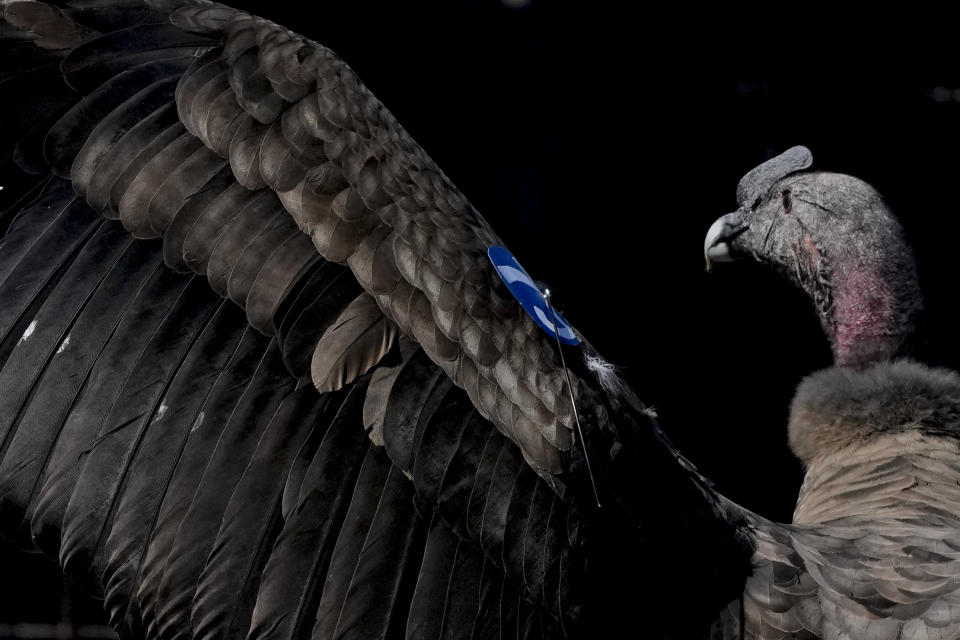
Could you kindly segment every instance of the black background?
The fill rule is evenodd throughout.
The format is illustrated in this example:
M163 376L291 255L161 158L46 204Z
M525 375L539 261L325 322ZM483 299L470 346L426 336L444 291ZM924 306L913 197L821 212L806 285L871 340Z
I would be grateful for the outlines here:
M785 420L794 388L804 375L830 364L829 350L806 298L777 277L752 264L723 265L709 276L704 271L701 241L712 220L735 207L734 190L743 172L795 143L812 148L816 168L851 173L875 184L898 214L915 249L930 314L930 362L960 369L956 275L960 238L960 90L960 35L946 16L848 15L804 5L736 14L682 8L667 14L638 13L639 4L568 3L534 0L518 7L492 0L385 3L355 0L341 3L258 2L243 5L335 49L350 64L491 223L530 273L553 287L566 316L621 371L644 401L655 406L671 439L728 497L770 518L789 521L802 473L786 446ZM0 620L49 619L44 599L2 580ZM60 592L45 571L37 578L55 602ZM37 570L8 559L5 564L21 576Z

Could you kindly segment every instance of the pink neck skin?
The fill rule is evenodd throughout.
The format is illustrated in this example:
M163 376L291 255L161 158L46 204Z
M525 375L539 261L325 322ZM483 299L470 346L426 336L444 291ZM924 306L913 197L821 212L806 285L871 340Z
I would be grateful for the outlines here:
M832 330L832 342L835 364L839 366L861 367L892 357L898 350L904 341L904 329L897 320L903 315L898 308L898 298L886 279L880 274L859 265L841 265L834 275L834 305L832 318L827 318L828 330Z

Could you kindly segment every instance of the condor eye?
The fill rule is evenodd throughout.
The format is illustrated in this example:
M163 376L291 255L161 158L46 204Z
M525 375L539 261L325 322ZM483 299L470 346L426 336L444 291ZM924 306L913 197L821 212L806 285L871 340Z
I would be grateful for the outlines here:
M785 214L790 214L792 207L792 202L790 189L784 189L781 193L782 202L783 208Z
M754 201L752 205L751 206L751 210L755 210L758 208L762 201L762 196L758 196Z

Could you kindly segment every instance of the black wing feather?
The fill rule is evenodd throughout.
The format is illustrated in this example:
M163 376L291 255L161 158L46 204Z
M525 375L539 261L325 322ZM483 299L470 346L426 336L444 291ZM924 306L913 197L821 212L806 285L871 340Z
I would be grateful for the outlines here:
M176 59L192 61L198 48L215 44L210 39L196 34L187 33L164 22L139 24L112 31L74 48L64 59L60 66L66 83L80 92L87 92L135 67Z
M193 347L164 395L159 408L153 417L129 472L127 485L119 503L114 521L104 547L107 560L103 580L105 587L105 603L112 625L136 636L142 629L139 604L134 595L135 586L141 581L149 539L157 524L163 502L172 484L173 475L195 428L199 428L198 418L220 377L230 363L247 328L242 311L227 302L222 304Z
M369 444L360 426L358 409L362 404L364 385L362 381L348 391L303 477L295 507L289 513L270 559L264 569L248 638L304 638L313 625L325 578L335 544L350 505L350 500Z
M334 638L383 638L402 633L406 625L406 619L412 588L416 582L429 523L418 515L412 505L413 489L398 467L394 466L389 470L377 508L355 566L343 606L338 617Z
M386 451L397 466L406 471L411 469L416 448L422 434L434 412L438 409L453 384L440 368L436 366L421 349L405 361L390 392L383 429Z
M165 270L159 270L167 277L173 276L181 282L166 282L167 291L177 292L178 296L157 310L160 316L153 331L131 326L129 330L141 332L149 336L140 349L130 350L135 359L128 373L118 385L120 390L96 434L81 450L82 469L64 515L60 552L61 563L68 574L92 576L99 590L105 562L103 546L111 526L119 497L123 490L126 474L148 424L159 408L162 397L186 355L215 310L218 301L201 280L173 274Z
M167 564L184 516L191 504L209 460L239 401L251 384L269 345L269 340L254 330L246 328L226 367L220 374L192 424L181 454L169 481L144 559L137 596L144 625L150 637L154 637L155 629L160 620L158 613L166 593L161 588L164 584Z
M164 579L159 591L166 601L158 611L159 634L166 636L189 628L192 601L196 591L198 579L215 540L230 499L254 453L257 444L285 396L291 392L294 384L283 366L275 343L271 343L259 365L253 379L238 402L210 457L189 508L185 512L167 559Z
M100 353L54 445L33 521L35 540L43 551L55 557L61 556L61 529L67 507L89 454L126 381L134 370L140 355L179 297L188 280L162 269L154 261L154 267L128 307L112 335ZM90 547L81 541L82 535L72 549L89 561ZM78 569L89 566L85 561L79 563Z
M118 224L107 221L102 224L52 291L32 321L34 329L26 341L20 341L13 350L0 372L0 387L5 391L0 397L0 481L0 520L4 523L8 537L16 537L45 460L45 454L50 443L47 431L33 428L36 411L49 415L60 407L50 399L51 385L60 382L50 370L56 371L61 363L53 358L68 348L71 340L80 340L80 336L71 336L73 327L89 302L94 299L103 281L117 265L130 243L129 238Z
M316 622L312 631L313 640L329 639L334 636L355 567L374 516L389 472L392 464L382 447L369 446L362 464L349 507L332 553L316 615Z
M137 294L156 269L156 246L140 243L131 243L72 326L69 343L62 343L41 381L24 413L18 433L31 434L37 456L42 451L42 460L29 503L25 507L29 528L21 537L22 543L35 544L56 559L59 553L59 531L62 521L63 500L69 499L70 484L62 484L60 488L50 488L59 484L58 476L76 462L76 453L71 459L70 435L60 435L68 424L73 424L72 412L90 400L80 400L91 380L91 373L120 321L131 306L138 304Z
M320 421L327 403L335 398L323 397L309 385L304 385L285 398L257 446L256 451L235 489L225 512L221 526L199 579L193 604L191 626L195 638L229 638L243 636L249 625L262 571L272 551L273 544L283 525L280 511L283 487L293 460L312 430L324 431L326 427Z
M5 264L0 269L8 273L0 285L0 295L4 300L4 305L0 306L0 362L5 361L18 342L22 339L40 306L88 238L99 227L99 222L82 201L67 194L61 194L65 196L54 204L42 197L27 216L41 218L40 225L49 224L34 242L13 242L0 248ZM20 215L16 223L25 217ZM22 229L18 224L14 231Z
M409 610L405 634L407 640L426 640L442 637L449 590L451 586L461 541L439 517L434 517L427 537L421 565Z

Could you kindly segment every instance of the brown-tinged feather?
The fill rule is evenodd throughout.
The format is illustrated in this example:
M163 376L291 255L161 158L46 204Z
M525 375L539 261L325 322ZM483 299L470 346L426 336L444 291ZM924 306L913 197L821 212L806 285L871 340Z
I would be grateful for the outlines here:
M103 83L63 114L47 133L44 143L44 155L54 172L63 177L69 177L72 163L93 129L112 112L130 98L155 82L178 75L186 66L183 59L155 61L123 72Z
M262 143L258 157L260 165L259 170L267 186L277 191L286 191L295 187L304 177L307 168L292 154L290 146L281 132L281 125L279 120L272 123L267 130Z
M257 48L247 49L230 64L229 76L230 84L236 94L238 103L260 123L266 125L276 120L289 103L273 91L271 84L264 74L260 66Z
M111 153L118 142L133 128L158 109L169 106L177 80L174 76L157 81L146 87L117 107L97 124L75 158L71 170L71 178L78 193L87 197L89 185L99 172L102 161Z
M240 306L244 306L255 279L266 262L274 252L296 234L303 237L290 218L282 210L273 223L267 226L249 240L246 246L241 249L238 259L229 275L227 283L227 296Z
M227 295L227 289L231 273L242 257L244 249L263 231L283 224L286 218L285 213L271 192L267 190L259 193L257 197L241 210L217 236L207 266L207 277L211 287L222 295Z
M150 229L159 236L163 236L167 228L193 195L209 181L215 177L227 166L226 162L206 147L201 147L182 161L163 181L158 191L154 194L149 203L147 217Z
M107 150L86 182L85 195L88 203L93 209L110 218L116 218L118 214L111 207L110 198L112 187L119 177L135 160L140 153L157 137L177 122L176 110L172 104L166 103L138 121L135 125L128 130Z
M159 591L163 603L157 611L158 630L163 637L186 635L191 614L190 604L196 592L198 579L201 575L233 493L242 480L244 471L255 452L256 446L280 404L293 390L293 382L285 370L274 342L259 364L253 381L239 400L208 462L189 507L184 514L167 559L165 573Z
M390 349L399 336L396 326L385 317L374 299L366 294L361 294L345 308L338 318L323 334L316 346L311 363L311 378L319 391L336 390L353 381L377 364Z
M306 382L285 399L273 416L256 449L231 496L203 571L200 575L192 605L191 624L193 637L197 639L231 638L245 635L256 598L262 571L271 555L274 543L282 528L281 501L287 473L300 448L312 431L325 431L326 425L319 422L330 398L321 396Z
M218 50L212 50L194 61L181 77L176 89L175 97L178 113L181 121L188 130L195 135L199 136L200 132L195 129L196 119L193 115L194 99L201 89L209 83L216 82L217 77L225 77L226 72L220 60Z
M416 351L418 345L402 335L398 341L400 361L395 364L388 365L384 363L375 369L371 375L363 408L363 420L364 428L373 443L378 446L384 446L384 438L383 429L391 391L404 365Z
M229 160L235 176L240 184L251 190L263 188L266 184L260 172L260 164L259 155L262 142L268 127L251 119L245 119L240 124L231 140L229 148Z
M213 252L222 234L232 223L235 218L243 214L244 210L250 206L267 206L261 201L272 196L266 192L251 192L231 178L228 187L223 191L205 208L197 219L185 231L182 260L187 267L195 272L206 273Z
M317 264L317 268L303 275L308 280L300 284L289 294L295 298L284 301L283 315L278 328L278 336L281 342L285 362L290 372L297 377L310 377L310 365L316 345L325 330L332 325L346 306L363 292L347 268L325 261Z
M99 35L96 31L78 23L55 6L40 2L12 2L4 5L3 17L10 24L34 34L33 44L43 49L58 50L70 50Z
M402 277L397 268L392 251L392 231L388 225L379 225L364 237L353 254L348 258L347 263L360 283L374 295L381 295L390 293Z
M175 140L166 146L147 161L129 184L120 200L118 209L123 226L136 238L145 239L159 237L158 233L151 228L149 220L149 204L166 179L188 158L203 147L202 143L188 132L184 132Z
M185 125L210 148L214 148L212 141L209 137L209 130L208 126L210 114L214 104L220 96L226 93L232 94L226 76L226 71L221 65L220 73L214 73L205 67L192 78L191 87L184 86L183 90L178 102L184 105L184 119ZM217 62L208 63L215 68Z
M164 261L167 266L177 271L184 272L191 270L184 260L184 244L191 228L196 222L231 185L237 185L229 166L224 166L221 170L189 196L165 230L163 236L163 249Z
M255 278L246 298L245 304L248 320L252 326L266 333L275 333L277 328L277 309L291 287L310 264L323 259L317 255L306 237L298 233L294 233L273 250L260 269Z
M158 154L181 138L187 132L180 122L176 121L168 127L160 131L144 146L132 149L133 158L126 165L121 167L120 173L110 185L105 185L109 190L109 208L104 210L104 215L114 219L120 219L120 203L126 194L129 187L142 169Z

